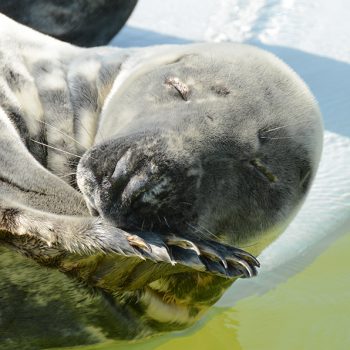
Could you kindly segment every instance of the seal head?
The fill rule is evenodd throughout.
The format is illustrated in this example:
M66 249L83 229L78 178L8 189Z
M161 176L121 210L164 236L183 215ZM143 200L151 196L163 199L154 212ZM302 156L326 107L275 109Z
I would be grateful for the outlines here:
M79 163L77 175L78 184L92 212L127 230L148 230L160 235L179 232L189 239L204 240L210 239L244 248L255 255L280 234L293 217L303 201L317 169L322 146L322 124L319 109L311 93L301 80L291 69L270 53L249 46L229 44L205 44L155 49L155 54L117 78L103 110L94 147L87 152ZM142 291L142 315L146 315L164 329L164 324L186 324L193 321L204 308L214 303L228 286L225 279L206 277L200 273L160 276Z
M101 216L124 228L194 233L200 231L203 236L212 235L218 239L233 244L243 244L285 226L304 198L316 170L320 155L322 132L319 110L314 99L304 84L289 67L270 54L248 46L206 44L190 46L177 53L174 47L174 59L166 62L134 71L125 79L119 89L114 89L103 112L96 144L83 158L78 167L78 183L88 202Z

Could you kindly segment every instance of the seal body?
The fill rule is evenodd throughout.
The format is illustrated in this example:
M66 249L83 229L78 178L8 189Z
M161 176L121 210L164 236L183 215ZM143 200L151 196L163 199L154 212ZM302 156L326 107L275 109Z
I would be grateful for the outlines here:
M77 45L90 47L94 46L105 45L109 42L124 25L137 3L137 0L115 0L111 1L105 0L93 1L95 0L81 1L59 1L27 0L18 2L16 1L6 0L0 2L0 12L21 23L44 33L64 41Z
M129 305L121 312L148 325L147 331L173 329L186 326L198 318L238 276L253 276L258 263L249 253L257 254L286 227L305 198L317 168L322 146L322 122L317 104L307 87L291 69L271 54L251 46L232 44L205 44L134 49L102 48L82 49L40 34L1 16L0 155L0 227L3 241L44 265L53 266L98 290L114 305ZM248 253L239 248L247 247Z

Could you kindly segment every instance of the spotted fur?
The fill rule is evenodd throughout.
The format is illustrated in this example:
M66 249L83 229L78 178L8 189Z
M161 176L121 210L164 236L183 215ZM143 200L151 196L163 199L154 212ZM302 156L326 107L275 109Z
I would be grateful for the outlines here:
M317 104L308 89L293 71L272 55L249 46L229 44L207 44L178 47L159 47L139 49L99 48L86 49L73 46L36 32L0 15L0 167L0 239L43 264L56 267L93 287L122 299L138 298L136 309L156 328L183 326L195 321L206 308L215 302L236 277L255 275L258 262L252 255L233 246L251 246L250 252L257 254L286 227L303 201L316 171L321 151L322 125ZM117 253L114 264L106 253ZM110 276L110 270L117 261L119 265Z

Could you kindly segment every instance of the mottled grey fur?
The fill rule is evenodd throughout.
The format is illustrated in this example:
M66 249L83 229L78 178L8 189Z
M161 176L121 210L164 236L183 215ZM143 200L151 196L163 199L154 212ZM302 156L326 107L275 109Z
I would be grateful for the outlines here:
M97 277L87 264L71 263L69 253L88 254L111 252L187 266L194 271L206 270L222 276L254 275L257 262L252 256L232 246L247 246L251 253L257 254L282 231L294 215L304 199L318 166L322 141L322 125L317 105L308 89L293 71L271 54L249 46L230 44L208 44L138 49L99 48L85 49L72 46L43 35L0 16L0 106L0 228L5 241L26 254L48 265L54 260L63 271L71 271L92 286L111 292L111 280ZM189 279L173 277L168 267L167 274L150 273L142 298L147 316L160 323L183 324L192 320L200 313L200 309L182 309L166 299L186 300L190 294L179 296L186 286L195 292L207 285L221 291L206 295L208 306L216 300L228 284L193 273ZM154 308L156 292L163 296L162 307Z

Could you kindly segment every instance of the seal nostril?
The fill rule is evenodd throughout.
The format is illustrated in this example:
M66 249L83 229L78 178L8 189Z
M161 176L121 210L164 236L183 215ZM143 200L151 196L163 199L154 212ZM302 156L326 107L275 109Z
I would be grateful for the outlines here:
M109 188L105 187L108 193L108 197L116 204L116 203L120 202L120 197L129 182L131 175L132 168L131 164L131 157L132 153L129 149L119 160L116 165L113 174L105 177L106 182L109 182L110 184Z
M124 177L128 175L128 171L129 165L131 158L131 154L132 154L130 150L128 150L119 160L117 163L117 164L111 177L112 180L117 179L121 177Z
M139 195L147 190L147 184L149 180L148 176L144 175L137 175L133 177L132 177L126 186L122 194L122 201L131 203L130 202L139 196Z

